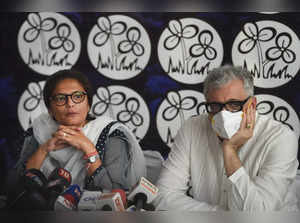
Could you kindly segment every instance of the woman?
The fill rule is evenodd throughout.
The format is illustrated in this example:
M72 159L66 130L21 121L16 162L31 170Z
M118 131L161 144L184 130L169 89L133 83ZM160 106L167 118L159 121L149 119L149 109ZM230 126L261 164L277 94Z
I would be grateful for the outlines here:
M63 70L55 73L46 82L43 93L44 100L49 114L43 114L33 121L32 130L32 134L26 137L19 161L16 165L18 172L22 173L25 169L39 169L47 178L55 168L63 168L71 173L72 180L72 184L77 184L82 188L90 190L106 189L109 190L117 188L128 190L137 183L141 176L145 176L146 172L145 161L142 151L137 141L132 133L123 125L106 117L93 118L88 114L92 104L92 88L86 76L79 72L72 70Z

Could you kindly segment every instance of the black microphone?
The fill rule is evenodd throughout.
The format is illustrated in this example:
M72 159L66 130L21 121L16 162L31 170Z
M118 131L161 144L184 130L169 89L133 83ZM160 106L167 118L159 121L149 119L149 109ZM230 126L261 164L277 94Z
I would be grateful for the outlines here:
M53 210L56 200L70 185L72 180L71 175L68 171L62 168L57 168L53 170L48 179L48 182L46 186L45 185L46 195L49 201L48 203L49 209Z
M71 185L72 178L70 172L62 168L58 168L54 169L48 178L48 183L46 186L47 189L57 192L59 194L61 194L65 189Z
M151 210L153 209L150 204L155 198L157 196L158 192L158 188L145 178L143 177L142 176L139 182L136 187L132 190L128 196L128 200L133 202L134 207L130 207L126 210L131 211L143 211L147 209Z
M100 209L103 211L112 211L112 210L111 206L106 204L107 205L105 205Z
M155 211L155 206L154 205L150 203L146 203L144 206L144 210L147 211Z
M140 195L133 201L129 201L128 206L129 207L125 210L129 212L144 211L155 211L155 206L153 204L149 203L146 202L144 195L146 194L143 194L141 199L140 201L138 197L140 196Z
M15 210L48 210L47 203L48 203L44 193L44 187L47 183L47 179L42 172L36 169L30 169L25 171L23 175L19 177L17 181L17 185L13 185L13 189L17 192L8 198L8 209Z
M147 195L143 193L137 193L134 198L134 203L136 207L136 210L139 211L144 208L145 205L147 201Z

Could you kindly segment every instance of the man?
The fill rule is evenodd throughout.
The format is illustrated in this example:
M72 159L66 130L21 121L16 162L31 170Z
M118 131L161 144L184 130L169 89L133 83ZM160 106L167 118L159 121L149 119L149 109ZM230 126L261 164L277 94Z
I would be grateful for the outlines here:
M206 100L207 113L188 119L178 132L168 158L164 164L157 184L160 190L160 194L154 203L157 210L182 210L197 211L220 210L260 211L269 210L295 210L296 202L286 198L296 198L288 193L288 189L296 175L298 164L297 158L298 142L294 132L284 125L265 116L260 116L256 111L256 99L254 95L253 77L249 72L239 67L227 66L210 71L204 83L204 93Z

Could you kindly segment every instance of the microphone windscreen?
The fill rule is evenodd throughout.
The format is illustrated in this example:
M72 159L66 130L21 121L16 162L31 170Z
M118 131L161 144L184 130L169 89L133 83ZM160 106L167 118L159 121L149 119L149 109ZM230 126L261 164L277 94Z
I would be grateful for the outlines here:
M81 210L89 210L89 211L93 210L97 210L96 200L99 200L102 193L103 192L97 191L92 191L84 190L78 204L78 209Z
M144 204L145 202L146 204L147 199L147 195L143 193L137 193L134 198L135 203L137 200L142 200Z
M28 169L30 170L26 170L20 179L21 183L21 186L23 183L24 190L21 192L11 206L15 209L22 210L47 210L48 208L47 201L44 194L44 188L47 183L47 180L45 176L40 170L36 169Z
M78 204L80 199L82 195L82 192L80 188L77 184L74 184L67 188L56 200L53 206L54 210L75 210L78 208Z
M62 196L67 197L72 197L72 200L74 200L74 204L77 206L81 197L83 192L81 190L79 186L80 185L75 184L73 185L72 185L65 190L62 194Z
M55 169L54 169L48 178L49 181L55 180L59 178L64 179L65 179L66 183L66 184L70 185L72 180L72 178L70 172L62 168L57 168Z
M128 195L127 198L129 201L133 201L136 195L136 194L141 193L145 194L147 197L146 203L150 203L154 200L158 193L158 188L145 178L143 177L142 176L139 182L136 187L133 188Z
M117 193L110 192L106 193L102 193L100 196L100 199L96 200L96 206L98 210L102 210L103 206L108 205L112 208L113 211L125 211L125 210L120 193Z
M47 185L47 189L54 191L58 194L62 193L66 188L70 186L71 182L71 174L66 170L62 168L57 168L53 170L48 179L49 183Z
M138 211L139 211L144 208L145 205L147 201L147 195L143 193L137 193L134 198L134 203Z
M23 176L22 179L24 183L24 186L28 189L38 189L42 188L47 184L47 180L45 176L40 170L31 168L25 171Z
M104 205L101 210L104 211L112 211L112 208L108 205Z
M117 193L119 193L121 197L123 204L125 208L127 207L127 203L126 194L124 190L120 189L114 189L110 192Z

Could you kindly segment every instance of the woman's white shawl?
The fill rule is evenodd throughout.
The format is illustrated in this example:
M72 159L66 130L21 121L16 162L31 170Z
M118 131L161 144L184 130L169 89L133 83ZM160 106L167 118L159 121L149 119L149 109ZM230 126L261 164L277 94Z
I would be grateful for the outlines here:
M84 187L85 178L87 175L87 171L85 167L86 163L83 159L84 153L80 150L73 147L65 147L67 148L49 152L40 169L44 173L47 178L53 170L58 167L64 168L70 172L72 177L72 184L77 184L81 187ZM138 182L141 176L146 176L146 168L145 159L141 147L132 132L124 125L120 123L115 123L110 129L109 133L113 132L116 128L120 130L126 135L128 141L130 162L128 171L131 173L129 181L134 184L134 183ZM40 145L46 142L58 128L58 124L52 119L49 114L43 113L33 121L33 132L34 136ZM101 133L106 126L114 120L108 117L99 117L89 122L82 128L82 132L89 138L95 146Z

